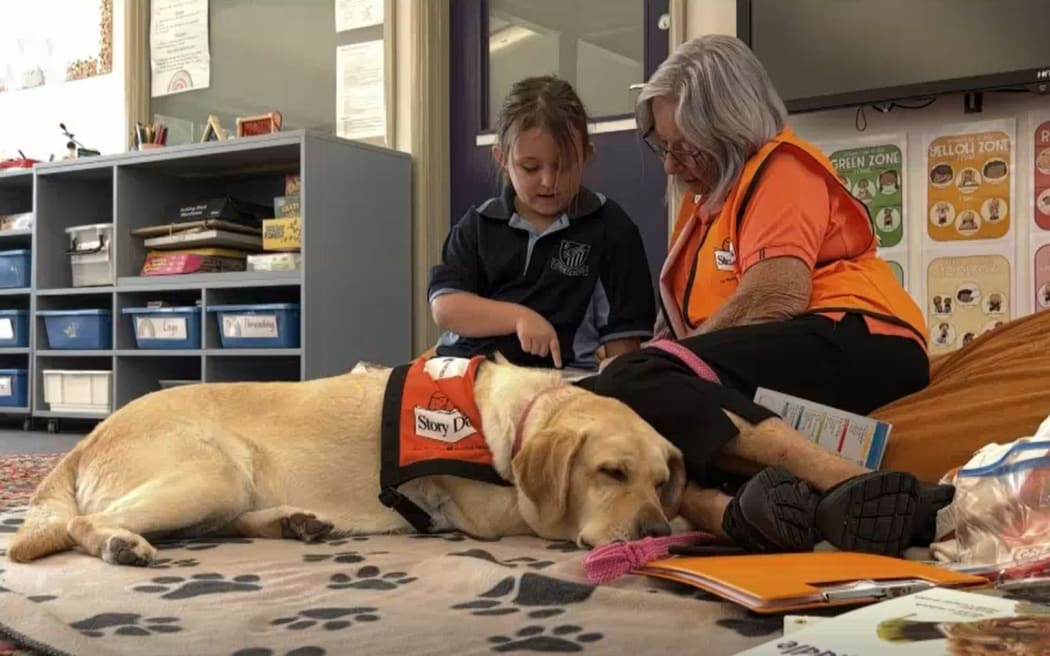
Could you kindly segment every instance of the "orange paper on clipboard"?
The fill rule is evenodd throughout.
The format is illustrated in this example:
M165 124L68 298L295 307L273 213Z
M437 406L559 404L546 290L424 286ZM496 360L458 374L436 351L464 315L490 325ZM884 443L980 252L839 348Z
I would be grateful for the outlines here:
M846 552L813 552L788 554L667 558L651 562L633 573L671 580L699 588L760 613L777 613L792 610L863 604L939 586L961 588L987 585L987 580L981 577L953 571L924 563L883 556Z

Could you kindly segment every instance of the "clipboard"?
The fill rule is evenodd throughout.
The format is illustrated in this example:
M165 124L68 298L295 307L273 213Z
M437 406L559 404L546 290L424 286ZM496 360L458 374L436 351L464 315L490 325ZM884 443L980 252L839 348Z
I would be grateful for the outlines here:
M971 588L990 585L986 578L922 563L884 556L847 552L812 552L785 554L670 558L653 561L638 569L634 573L675 581L702 589L759 613L779 613L787 611L865 604L908 594L933 587Z

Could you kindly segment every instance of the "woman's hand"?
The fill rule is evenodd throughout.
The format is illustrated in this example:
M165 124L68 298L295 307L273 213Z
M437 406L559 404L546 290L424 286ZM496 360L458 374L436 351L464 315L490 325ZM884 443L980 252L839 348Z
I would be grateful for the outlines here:
M544 317L532 310L525 307L517 320L515 328L521 347L526 352L541 357L546 357L550 355L556 368L562 368L562 362L558 337L554 328Z

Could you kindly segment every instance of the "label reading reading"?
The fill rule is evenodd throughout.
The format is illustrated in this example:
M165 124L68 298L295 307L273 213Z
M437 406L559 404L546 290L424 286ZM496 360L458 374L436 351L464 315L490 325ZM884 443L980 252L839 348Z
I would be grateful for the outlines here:
M240 338L273 339L279 338L279 331L276 315L223 315L223 336L229 338Z

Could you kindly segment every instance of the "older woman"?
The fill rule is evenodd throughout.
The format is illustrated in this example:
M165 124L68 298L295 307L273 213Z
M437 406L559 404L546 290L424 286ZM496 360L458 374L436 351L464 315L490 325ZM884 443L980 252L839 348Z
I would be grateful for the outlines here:
M876 253L876 237L866 207L843 186L827 158L789 129L785 107L759 61L742 42L730 36L707 36L684 44L658 69L640 95L637 107L639 131L685 194L660 282L662 341L611 362L600 375L579 383L593 391L622 399L683 451L693 481L708 488L690 487L681 511L696 526L726 535L755 550L807 550L823 538L844 549L897 554L927 529L932 516L916 478L902 472L870 472L817 446L751 400L760 386L862 414L926 386L929 368L923 314ZM735 461L767 466L730 497L718 488Z

